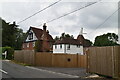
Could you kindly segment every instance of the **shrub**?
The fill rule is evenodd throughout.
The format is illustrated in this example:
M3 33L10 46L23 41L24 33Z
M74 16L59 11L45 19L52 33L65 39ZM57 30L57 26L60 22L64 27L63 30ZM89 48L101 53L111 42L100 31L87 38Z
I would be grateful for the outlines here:
M7 57L6 58L10 60L13 59L14 49L10 47L2 47L2 52L3 54L6 50L7 52ZM3 58L4 60L4 57Z
M41 48L40 43L40 41L36 41L35 43L35 47L34 48L35 52L40 52L40 46Z
M0 47L0 59L2 59L2 47Z

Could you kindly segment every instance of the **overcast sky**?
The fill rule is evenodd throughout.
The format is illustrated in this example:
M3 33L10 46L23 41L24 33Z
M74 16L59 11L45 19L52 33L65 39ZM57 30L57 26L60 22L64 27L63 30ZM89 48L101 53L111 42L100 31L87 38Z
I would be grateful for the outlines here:
M90 39L93 43L96 36L104 34L104 33L113 32L117 34L118 34L118 12L117 12L101 26L98 28L97 28L100 24L104 22L106 18L107 18L112 14L118 9L118 1L120 0L112 0L108 2L108 0L103 0L86 8L80 10L74 13L69 15L62 18L49 23L47 23L47 28L52 36L53 36L53 39L56 36L60 36L60 34L64 32L74 36L75 38L77 37L79 33L81 28L83 27L85 33L88 33L83 35L86 39ZM0 17L6 21L7 22L11 22L16 21L16 23L17 23L22 20L40 10L57 1L59 0L55 0L49 1L51 0L45 0L44 2L40 0L10 0L12 1L6 0L1 0L0 3L2 4L0 8L1 8ZM29 28L30 26L40 28L42 28L42 26L38 26L41 24L65 14L77 9L84 6L90 2L83 2L83 0L69 1L67 1L63 0L49 8L34 16L23 22L17 25L24 30L25 33ZM94 1L96 1L95 0L91 0ZM97 1L99 0L96 0Z

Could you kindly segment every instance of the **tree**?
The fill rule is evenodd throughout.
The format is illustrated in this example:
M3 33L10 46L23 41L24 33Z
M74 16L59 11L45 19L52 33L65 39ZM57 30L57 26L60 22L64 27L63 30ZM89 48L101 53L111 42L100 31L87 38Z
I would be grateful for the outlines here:
M68 38L73 38L74 40L74 36L72 35L67 34L63 33L62 33L60 37L58 36L56 36L54 40L55 40L55 41L60 39L70 37Z
M57 35L54 40L57 41L55 40L59 40L59 37Z
M2 47L6 47L7 46L11 47L15 49L21 49L22 43L24 39L25 35L25 33L23 33L23 30L18 28L18 24L17 26L15 22L11 23L13 24L7 23L6 22L6 21L0 18L0 20L2 23Z
M25 38L26 38L26 34L25 32L24 34L22 29L17 29L16 37L15 42L15 49L20 50L22 46L22 44Z
M118 40L118 35L117 35L114 33L106 33L108 34L104 34L96 37L95 39L94 46L110 46L119 45L117 44Z
M86 39L84 41L84 47L89 47L93 45L93 44L90 40Z

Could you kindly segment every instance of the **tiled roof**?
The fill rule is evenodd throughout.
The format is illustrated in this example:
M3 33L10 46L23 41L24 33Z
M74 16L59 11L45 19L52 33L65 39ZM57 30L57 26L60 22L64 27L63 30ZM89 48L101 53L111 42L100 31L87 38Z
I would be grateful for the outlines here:
M38 28L32 27L29 28L32 29L39 41L40 39L41 41L41 37L43 34L43 30ZM46 31L48 41L53 41L53 40L52 36L48 33Z
M76 39L70 38L63 38L61 39L56 41L54 44L70 44L77 45L81 45L80 41Z
M38 39L40 40L43 33L43 30L38 28L32 27L29 28L32 29Z

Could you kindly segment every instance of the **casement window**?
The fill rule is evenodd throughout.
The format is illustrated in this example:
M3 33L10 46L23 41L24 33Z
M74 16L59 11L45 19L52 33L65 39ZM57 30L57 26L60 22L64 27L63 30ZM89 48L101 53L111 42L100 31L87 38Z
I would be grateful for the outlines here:
M27 43L27 47L29 47L29 43Z
M35 47L35 42L33 42L33 47Z
M70 50L70 44L67 45L67 50Z
M77 48L80 48L80 45L77 45Z
M55 45L55 49L57 49L57 45Z
M54 47L53 46L51 41L49 44L50 44L50 48Z
M28 35L30 41L31 40L33 39L33 33L31 32L29 32L29 37Z
M24 45L23 43L23 48L25 48Z
M60 44L60 49L62 49L62 44Z

